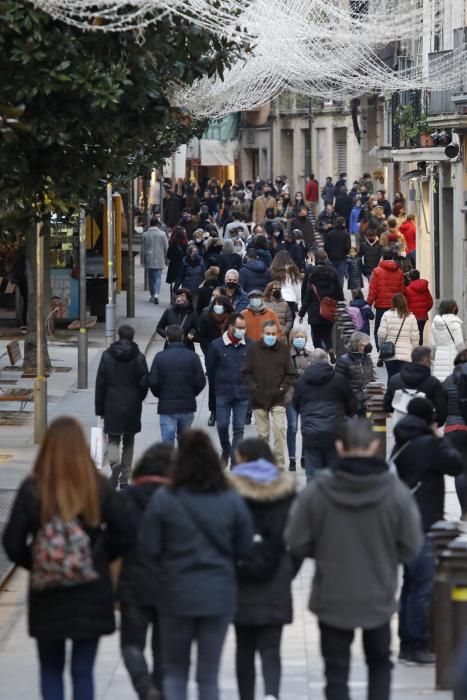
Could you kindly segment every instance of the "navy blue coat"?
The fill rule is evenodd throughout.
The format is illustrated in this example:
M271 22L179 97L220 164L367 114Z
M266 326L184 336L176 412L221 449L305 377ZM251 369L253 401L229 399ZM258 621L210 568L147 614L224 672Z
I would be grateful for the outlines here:
M227 399L237 399L244 400L250 396L241 371L243 367L248 349L252 343L251 339L245 338L245 344L239 344L235 346L231 344L226 345L222 337L213 341L210 345L206 360L206 366L210 384L214 386L216 396L221 396Z
M244 264L240 272L240 282L242 287L246 293L256 289L263 291L267 285L271 280L271 273L263 260L253 259Z
M156 583L156 606L165 614L187 617L222 616L229 615L233 619L236 603L236 562L249 556L253 547L253 527L250 514L242 498L232 489L214 492L195 492L182 488L173 490L162 486L154 495L143 518L140 537L148 558L154 561L158 572Z
M186 348L182 342L174 342L168 344L166 348L155 356L151 368L149 378L149 385L152 392L158 399L158 414L192 413L196 412L196 396L205 388L206 380L200 359L196 353Z
M189 259L186 257L183 262L182 267L180 281L176 286L177 289L181 287L189 290L194 293L197 292L198 288L203 281L205 272L205 264L202 258L197 253Z

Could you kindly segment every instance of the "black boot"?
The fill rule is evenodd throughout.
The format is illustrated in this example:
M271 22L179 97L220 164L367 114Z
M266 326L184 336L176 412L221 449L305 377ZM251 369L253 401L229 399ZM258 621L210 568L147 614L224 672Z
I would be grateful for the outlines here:
M296 459L294 458L290 458L289 463L289 471L296 471Z
M304 456L302 456L300 462L302 470L303 469L305 469L305 460Z
M252 412L250 409L247 414L247 417L245 423L247 425L251 425L252 421Z
M216 416L215 412L211 412L210 415L208 422L208 426L212 428L215 424L216 420Z
M118 485L119 478L121 471L121 467L120 463L115 463L110 465L111 469L111 474L109 478L109 481L114 490L116 490Z

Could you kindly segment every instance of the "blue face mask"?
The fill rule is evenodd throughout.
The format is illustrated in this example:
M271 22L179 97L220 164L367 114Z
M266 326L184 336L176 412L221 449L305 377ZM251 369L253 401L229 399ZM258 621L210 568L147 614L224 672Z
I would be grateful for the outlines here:
M293 339L293 345L296 349L300 351L304 349L306 343L306 339L301 337L297 337Z
M224 312L224 307L223 305L215 304L213 306L213 310L216 315L222 315Z
M252 309L259 309L261 308L263 304L263 300L258 297L254 297L249 300L249 304Z
M276 343L277 342L277 338L276 336L268 335L264 335L263 338L265 345L269 347L273 347Z

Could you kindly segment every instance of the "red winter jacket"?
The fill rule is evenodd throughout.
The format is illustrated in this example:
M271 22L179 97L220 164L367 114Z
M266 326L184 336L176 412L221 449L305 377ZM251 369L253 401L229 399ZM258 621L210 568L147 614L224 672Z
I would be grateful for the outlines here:
M368 304L381 309L389 309L391 306L393 294L400 293L406 294L406 290L403 273L395 261L391 260L381 260L378 266L374 269L369 283Z
M409 311L413 313L417 320L427 320L429 311L433 305L433 299L428 287L428 280L422 279L418 279L412 281L406 289L406 293Z
M414 220L406 220L399 226L399 230L404 237L406 244L407 248L407 252L413 252L416 248L416 226Z

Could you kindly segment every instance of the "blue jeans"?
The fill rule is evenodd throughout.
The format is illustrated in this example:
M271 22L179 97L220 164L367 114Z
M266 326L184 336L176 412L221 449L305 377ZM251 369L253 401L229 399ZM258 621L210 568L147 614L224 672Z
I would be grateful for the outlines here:
M189 676L191 647L194 641L197 645L197 664L196 679L198 687L198 700L219 700L218 674L222 651L227 630L231 620L231 616L193 617L183 617L174 615L160 614L163 663L163 676L164 700L187 700L187 685Z
M63 675L65 664L65 640L59 640L47 641L38 639L37 642L39 659L41 692L43 700L64 700L65 696L64 689ZM94 700L93 668L98 646L98 639L88 639L86 640L76 640L72 642L71 673L73 688L73 700Z
M223 453L230 455L233 460L236 448L243 438L244 434L244 428L246 421L249 405L249 399L231 399L217 395L216 398L216 424L220 442ZM230 442L229 433L229 429L232 414L232 443Z
M428 647L427 616L432 592L435 570L435 562L430 541L427 538L417 558L408 565L404 566L403 583L400 599L399 624L399 632L401 651L408 653L420 650L426 651Z
M331 261L333 266L337 272L338 274L339 280L341 285L343 285L345 276L346 265L346 261Z
M287 403L286 406L287 432L287 446L289 459L295 459L296 455L296 440L298 421L298 414L291 403Z
M307 447L303 447L305 462L306 480L311 482L317 471L328 467L335 457L336 453L334 447L330 448Z
M160 292L161 285L162 269L152 268L147 268L148 280L148 285L151 296L159 296Z
M190 428L194 419L194 413L176 413L172 414L160 414L160 428L162 441L174 445L175 441L175 437L179 438L182 432Z

